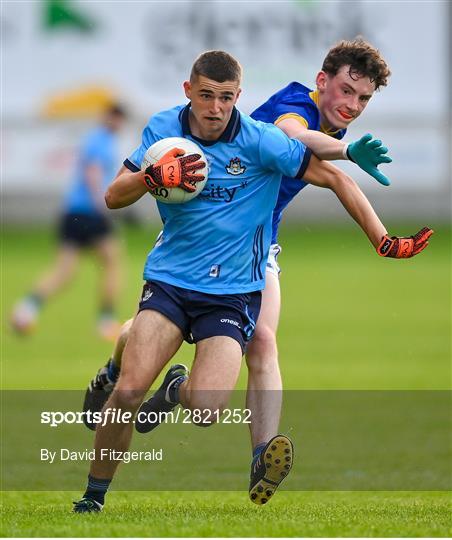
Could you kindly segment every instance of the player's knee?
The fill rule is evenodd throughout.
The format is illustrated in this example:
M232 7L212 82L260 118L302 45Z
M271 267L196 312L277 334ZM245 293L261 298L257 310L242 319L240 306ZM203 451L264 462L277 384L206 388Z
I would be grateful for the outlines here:
M132 412L133 413L137 411L144 399L146 392L140 389L135 390L130 388L124 389L117 386L114 390L110 399L110 401L116 409L121 409L124 411Z
M265 372L274 370L275 366L278 361L278 356L276 338L275 332L269 326L261 326L256 329L255 334L252 339L247 348L246 357L247 366L250 371L254 371Z
M108 267L114 266L118 264L119 249L116 243L110 238L104 242L99 251L100 256L104 265Z

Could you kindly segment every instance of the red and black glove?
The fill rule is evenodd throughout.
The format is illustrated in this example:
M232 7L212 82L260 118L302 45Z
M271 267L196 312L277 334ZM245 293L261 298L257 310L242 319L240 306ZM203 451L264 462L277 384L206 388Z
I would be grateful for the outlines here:
M158 161L145 169L144 182L148 189L152 190L158 187L173 188L178 187L190 193L196 191L196 183L204 180L205 176L201 174L193 174L198 170L203 168L207 165L201 160L201 154L191 154L184 157L185 151L179 148L174 148L169 151Z
M427 227L423 227L419 232L412 236L408 237L391 237L385 235L377 249L377 253L383 257L400 258L409 258L418 254L427 247L429 238L434 232L433 230Z

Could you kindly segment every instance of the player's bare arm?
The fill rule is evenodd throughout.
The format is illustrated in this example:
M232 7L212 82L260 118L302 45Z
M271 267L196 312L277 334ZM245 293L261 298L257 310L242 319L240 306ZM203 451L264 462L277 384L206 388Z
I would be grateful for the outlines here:
M313 155L303 177L304 181L317 186L331 189L336 195L349 214L360 226L366 234L380 256L394 258L409 258L418 254L428 246L428 240L434 231L427 227L423 228L414 235L407 237L389 237L386 229L378 217L370 203L353 179L332 164L318 159Z
M382 237L386 235L387 231L375 212L370 203L353 179L338 168L332 164L318 159L313 155L307 169L303 177L303 180L316 186L331 189L336 195L344 207L350 215L364 231L375 248L380 244Z
M373 139L372 135L366 134L357 141L350 143L346 143L335 138L315 130L309 130L302 121L302 118L291 117L282 119L275 124L291 138L295 138L299 140L309 147L318 158L328 160L350 159L366 172L373 177L380 183L384 185L390 185L389 179L378 170L378 166L384 163L389 163L393 160L387 155L388 150L379 139Z
M344 155L347 143L315 130L310 130L298 120L294 118L285 118L274 123L291 138L295 138L299 140L309 147L312 151L319 159L331 160L348 159Z
M105 194L105 201L108 208L113 209L119 209L130 205L137 201L148 191L144 183L144 171L132 172L127 167L122 166L112 183L107 190Z

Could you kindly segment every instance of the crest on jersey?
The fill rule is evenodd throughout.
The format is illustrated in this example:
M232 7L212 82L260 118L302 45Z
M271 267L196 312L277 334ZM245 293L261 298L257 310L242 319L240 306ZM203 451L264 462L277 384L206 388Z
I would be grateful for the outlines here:
M242 165L242 164L239 158L233 158L232 160L231 158L229 165L225 167L228 174L235 175L233 176L239 175L244 173L246 169L246 166Z

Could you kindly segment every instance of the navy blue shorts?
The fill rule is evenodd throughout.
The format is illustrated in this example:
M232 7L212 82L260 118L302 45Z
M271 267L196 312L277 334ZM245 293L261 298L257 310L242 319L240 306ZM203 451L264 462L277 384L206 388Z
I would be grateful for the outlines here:
M228 336L236 340L240 345L244 354L247 343L253 336L261 305L261 291L242 294L226 295L209 294L185 289L158 281L148 281L144 286L138 311L153 310L160 312L179 327L186 341L190 343L196 343L200 340L215 336Z
M104 238L112 234L113 230L111 221L105 216L101 214L92 215L88 214L69 213L62 216L59 228L59 238L61 243L74 245L78 247L87 247Z

